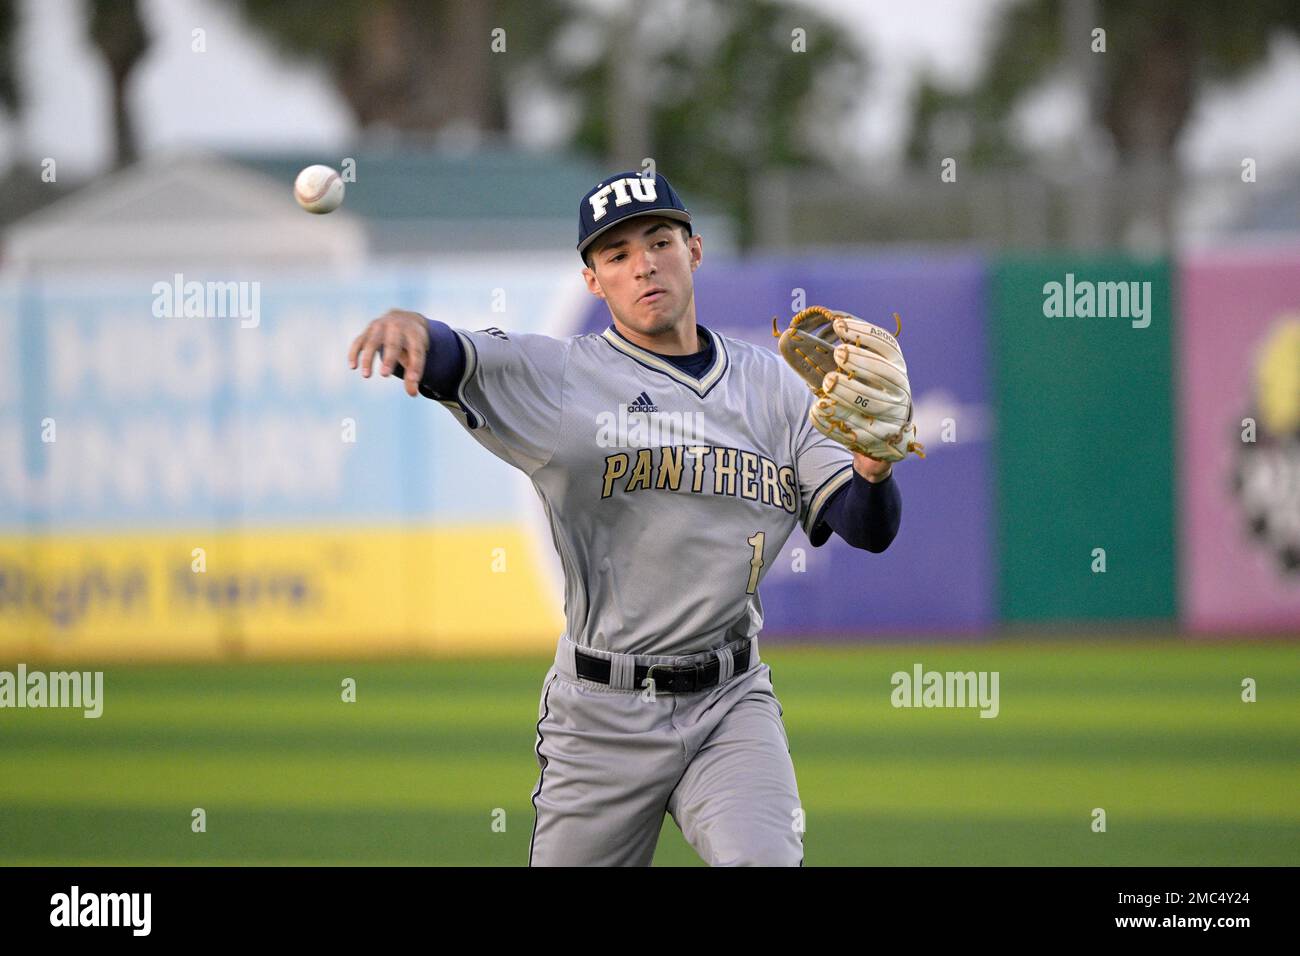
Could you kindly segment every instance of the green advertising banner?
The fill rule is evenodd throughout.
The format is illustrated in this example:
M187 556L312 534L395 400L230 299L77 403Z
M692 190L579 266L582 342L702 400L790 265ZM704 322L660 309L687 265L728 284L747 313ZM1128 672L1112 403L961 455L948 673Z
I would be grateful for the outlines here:
M991 336L998 429L994 455L1000 530L1000 607L1005 621L1174 618L1175 610L1174 495L1171 277L1167 260L1061 257L1003 258L993 266Z

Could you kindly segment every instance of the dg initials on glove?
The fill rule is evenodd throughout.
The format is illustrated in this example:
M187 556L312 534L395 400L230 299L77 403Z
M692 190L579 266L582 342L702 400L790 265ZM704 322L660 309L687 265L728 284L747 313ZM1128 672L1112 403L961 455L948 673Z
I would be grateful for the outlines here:
M808 415L817 430L852 450L881 461L898 462L910 453L925 458L913 420L913 405L905 361L896 337L881 328L845 312L812 306L798 313L783 333L773 318L773 335L779 338L779 350L787 362L799 373L817 396ZM901 331L901 322L895 312L896 332Z

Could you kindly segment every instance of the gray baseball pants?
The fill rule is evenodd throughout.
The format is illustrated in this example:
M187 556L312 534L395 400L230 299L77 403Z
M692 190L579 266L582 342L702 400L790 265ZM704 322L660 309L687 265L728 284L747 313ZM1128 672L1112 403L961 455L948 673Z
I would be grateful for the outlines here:
M575 644L562 637L541 693L536 748L540 774L532 800L536 813L530 848L529 866L649 866L667 811L689 843L709 865L803 865L803 817L781 709L770 679L770 668L758 659L757 642L752 639L748 670L734 674L734 651L745 646L744 640L717 651L722 659L719 684L705 690L676 694L631 686L635 664L684 663L709 657L707 653L678 658L619 654L583 648L583 652L612 661L609 685L578 678L574 665Z

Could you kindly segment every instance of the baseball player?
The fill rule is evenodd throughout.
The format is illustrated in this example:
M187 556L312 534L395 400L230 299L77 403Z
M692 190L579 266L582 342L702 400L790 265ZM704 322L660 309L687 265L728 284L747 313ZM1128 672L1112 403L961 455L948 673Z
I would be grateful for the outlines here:
M912 449L911 400L900 352L874 377L862 362L881 360L861 328L889 334L853 317L814 308L796 318L777 352L726 336L697 322L692 275L702 262L702 241L668 180L627 171L595 185L581 201L578 250L588 291L606 302L613 322L602 332L559 338L489 329L469 331L396 309L371 322L350 346L349 363L368 378L379 355L382 375L402 377L407 393L440 401L482 446L531 478L547 515L564 573L566 627L541 690L535 747L539 770L528 865L650 865L666 811L695 850L711 865L803 865L803 816L780 705L756 641L764 619L758 586L798 523L816 548L835 532L855 547L882 552L898 532L902 500L891 467ZM820 396L810 416L811 395L781 357L788 356Z

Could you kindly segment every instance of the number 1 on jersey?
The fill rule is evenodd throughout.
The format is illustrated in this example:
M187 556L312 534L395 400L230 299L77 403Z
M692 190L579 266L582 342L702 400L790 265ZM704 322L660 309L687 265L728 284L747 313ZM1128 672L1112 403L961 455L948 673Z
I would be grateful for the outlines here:
M759 531L746 540L754 548L754 554L750 562L751 570L746 591L747 595L755 593L760 571L764 563L763 548L765 532Z

